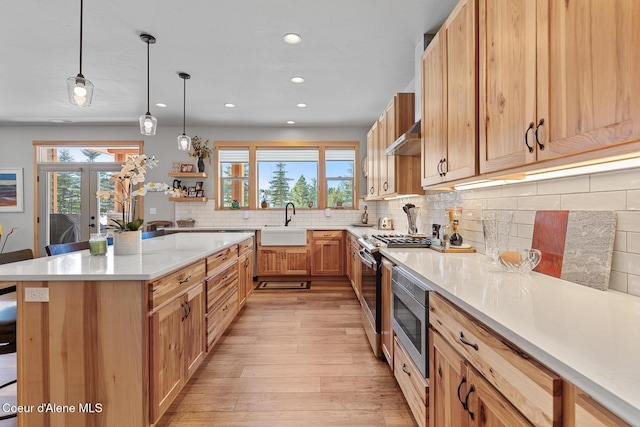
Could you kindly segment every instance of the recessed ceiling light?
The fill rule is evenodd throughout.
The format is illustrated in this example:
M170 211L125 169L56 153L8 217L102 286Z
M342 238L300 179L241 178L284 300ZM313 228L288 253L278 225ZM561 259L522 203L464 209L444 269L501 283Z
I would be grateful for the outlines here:
M288 33L283 36L283 38L284 42L290 44L297 44L301 43L302 39L301 36L295 33Z
M234 108L236 105L232 103L225 103L224 106L228 108Z
M158 107L162 108L166 108L167 106L166 104L162 103L156 103L155 105Z
M307 107L307 104L303 103L299 103L295 105L300 108L304 108Z
M285 123L291 125L295 124L295 122L296 121L290 120Z
M305 81L303 77L297 76L295 76L291 78L291 82L296 83L303 83Z

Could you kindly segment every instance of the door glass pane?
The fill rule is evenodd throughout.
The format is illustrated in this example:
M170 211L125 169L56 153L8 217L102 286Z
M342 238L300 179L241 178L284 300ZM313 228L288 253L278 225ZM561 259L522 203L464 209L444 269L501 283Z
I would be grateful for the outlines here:
M72 172L49 172L47 180L48 186L47 211L48 214L49 242L51 244L76 242L81 240L81 207L82 196L81 191L81 171L74 171Z
M108 226L112 224L109 220L112 219L122 219L121 209L119 205L115 204L113 198L109 198L108 200L102 200L96 197L94 199L97 204L97 210L99 217L98 221L99 225L99 232L102 234L107 234ZM114 184L110 183L110 179L114 172L110 171L104 171L100 172L97 172L98 178L98 190L114 190Z

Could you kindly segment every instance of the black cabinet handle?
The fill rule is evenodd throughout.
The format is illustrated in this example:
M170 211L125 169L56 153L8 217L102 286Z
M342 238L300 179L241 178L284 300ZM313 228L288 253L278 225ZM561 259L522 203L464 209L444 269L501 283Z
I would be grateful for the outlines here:
M374 188L373 186L369 188L371 189L369 190L370 194L374 194Z
M189 317L191 313L191 308L189 300L188 302L187 300L186 305L188 310L187 313L187 317L186 315L187 319Z
M383 190L386 191L388 190L388 182L385 181L383 185Z
M444 158L442 160L442 175L443 177L446 176L447 170L447 160L448 159Z
M222 311L226 311L229 307L228 303L227 306L226 304Z
M461 399L460 393L462 385L466 383L466 378L464 375L461 377L461 381L457 389L457 396L461 404L466 411L467 409L466 403Z
M402 371L409 376L411 376L411 373L406 369L406 365L404 362L402 366Z
M529 152L530 153L534 152L533 151L533 146L530 146L528 142L528 137L529 131L533 129L534 128L534 124L535 123L531 122L525 133L524 139L525 141L525 145L526 145Z
M191 280L191 276L189 276L182 280L179 280L179 281L180 286L182 284L187 283Z
M437 169L439 176L443 177L443 172L441 168L443 161L443 159L441 159L438 164Z
M475 349L476 351L478 350L478 346L477 343L472 343L466 340L464 336L462 330L459 335L459 338L460 342Z
M536 127L534 135L535 136L535 140L538 145L540 150L544 150L545 146L539 140L538 134L539 130L539 129L544 123L544 118L543 118L541 119L540 119L537 126Z
M469 408L468 402L470 394L475 391L474 385L472 384L471 384L465 398L464 406L467 411L468 412L471 419L474 420L474 412L470 411Z
M181 319L181 321L184 321L187 317L187 310L183 301L181 304L181 306L183 310L183 315Z

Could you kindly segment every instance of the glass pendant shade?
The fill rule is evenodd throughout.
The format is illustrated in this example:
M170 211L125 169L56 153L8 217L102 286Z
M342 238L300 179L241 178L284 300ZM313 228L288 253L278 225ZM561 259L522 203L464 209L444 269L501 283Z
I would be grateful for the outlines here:
M179 151L190 151L192 147L191 141L191 137L190 137L183 133L183 134L177 137L178 147Z
M92 82L84 77L81 73L76 76L67 78L67 85L69 102L73 105L84 107L90 106L92 99L94 86Z
M140 116L139 120L140 126L140 131L142 135L152 136L156 134L157 124L157 120L154 116L153 117L149 111L145 114Z

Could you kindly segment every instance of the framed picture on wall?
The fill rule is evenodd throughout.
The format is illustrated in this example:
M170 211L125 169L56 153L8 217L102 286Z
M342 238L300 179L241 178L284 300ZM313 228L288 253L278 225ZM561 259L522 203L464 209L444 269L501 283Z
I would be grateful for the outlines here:
M190 173L194 171L194 165L192 164L181 164L180 167L180 172L186 173Z
M202 190L203 188L203 181L198 181L197 183L196 181L195 189L198 190Z
M24 196L23 179L23 168L0 168L0 212L24 212L23 200Z

